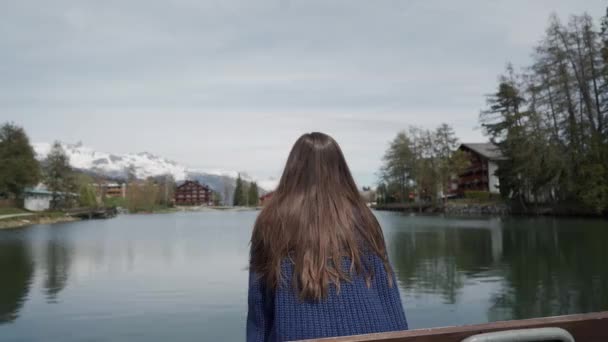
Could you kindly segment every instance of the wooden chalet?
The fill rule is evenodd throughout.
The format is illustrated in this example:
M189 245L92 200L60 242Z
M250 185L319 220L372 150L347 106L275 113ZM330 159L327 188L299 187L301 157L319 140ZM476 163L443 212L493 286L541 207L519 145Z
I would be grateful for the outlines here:
M499 193L499 180L495 173L498 169L498 162L505 159L497 146L491 143L463 143L458 149L466 153L470 162L469 167L461 174L458 177L457 191L458 195L464 195L464 191L484 191L492 193Z
M97 183L93 184L96 189L99 196L108 197L120 197L125 198L127 191L127 187L126 183L118 183L105 182L101 183Z
M212 192L210 188L206 185L202 185L197 181L191 181L189 180L178 186L175 191L174 197L174 201L175 205L185 205L183 206L192 205L212 205Z

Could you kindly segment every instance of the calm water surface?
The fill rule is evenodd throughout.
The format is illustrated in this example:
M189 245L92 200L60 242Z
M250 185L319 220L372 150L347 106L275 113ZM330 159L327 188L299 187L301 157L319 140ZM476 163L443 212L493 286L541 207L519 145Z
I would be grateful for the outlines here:
M0 231L0 341L243 341L246 314L248 241L256 212L202 212L154 215L121 216L112 220L87 221L49 226L43 225L18 230ZM391 259L396 272L407 316L412 328L429 327L604 310L608 310L608 222L603 220L549 219L545 218L467 219L404 216L392 213L376 213L384 229Z

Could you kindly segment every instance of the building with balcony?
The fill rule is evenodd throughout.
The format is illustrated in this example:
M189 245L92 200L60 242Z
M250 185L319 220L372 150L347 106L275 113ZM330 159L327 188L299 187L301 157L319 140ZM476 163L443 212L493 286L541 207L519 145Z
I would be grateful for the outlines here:
M495 175L498 168L498 162L505 159L497 146L491 143L464 143L458 148L468 156L470 162L469 166L463 173L458 176L458 182L457 193L463 196L465 191L486 191L492 193L499 193L499 178Z
M177 205L212 205L212 192L210 188L206 185L202 185L197 181L186 181L177 187L175 191L174 198L174 203Z

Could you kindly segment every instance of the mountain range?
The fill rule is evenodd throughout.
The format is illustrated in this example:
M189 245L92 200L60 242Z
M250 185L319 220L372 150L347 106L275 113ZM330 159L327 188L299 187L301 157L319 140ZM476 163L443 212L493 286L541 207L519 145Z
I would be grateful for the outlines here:
M84 172L95 174L114 179L126 179L130 173L140 179L166 175L170 175L178 182L186 180L197 180L224 196L227 203L231 202L237 176L240 174L242 179L249 181L255 180L243 172L220 170L202 170L188 167L162 157L147 152L120 154L115 154L97 151L80 143L76 144L61 143L62 147L69 158L71 167ZM33 146L38 160L44 160L50 151L53 144L47 143L34 143ZM256 180L262 193L273 190L277 182L274 178L264 180Z

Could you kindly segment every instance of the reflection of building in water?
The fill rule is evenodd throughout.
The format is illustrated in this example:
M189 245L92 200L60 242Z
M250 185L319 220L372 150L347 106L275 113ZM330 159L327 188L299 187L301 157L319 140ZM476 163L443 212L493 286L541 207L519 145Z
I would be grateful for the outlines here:
M28 295L34 272L34 266L30 256L24 243L18 239L8 239L0 244L0 273L2 276L0 283L0 324L13 321L17 318L25 300Z
M484 273L500 264L503 251L503 228L500 219L490 220L455 221L457 226L427 226L423 223L404 231L394 232L388 240L391 244L391 260L396 270L396 274L401 284L417 292L434 293L441 295L447 303L455 303L462 288L466 286L466 280L476 274Z
M608 255L605 244L608 239L608 232L604 223L597 227L587 222L551 219L551 228L545 219L531 221L516 220L505 231L501 269L505 279L502 290L492 295L492 305L488 312L488 320L521 319L608 310L608 269L605 265Z

